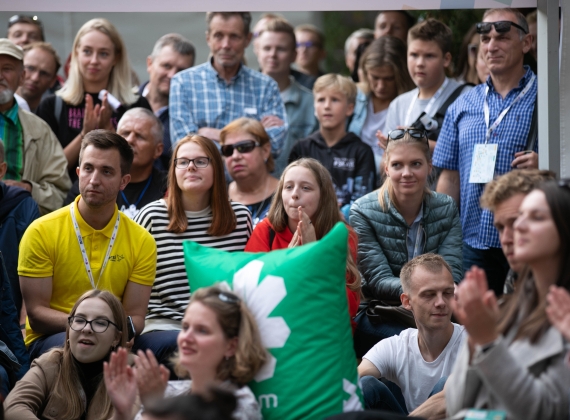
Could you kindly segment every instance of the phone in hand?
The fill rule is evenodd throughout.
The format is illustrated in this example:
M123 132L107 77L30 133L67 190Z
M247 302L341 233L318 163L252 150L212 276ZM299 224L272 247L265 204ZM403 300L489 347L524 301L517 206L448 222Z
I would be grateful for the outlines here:
M136 331L131 316L127 316L127 324L128 340L126 341L130 341L135 337Z

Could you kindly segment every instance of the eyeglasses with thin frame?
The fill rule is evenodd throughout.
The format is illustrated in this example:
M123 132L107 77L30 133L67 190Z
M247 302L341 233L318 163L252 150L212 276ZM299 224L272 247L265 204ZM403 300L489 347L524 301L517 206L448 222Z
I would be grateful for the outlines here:
M210 161L210 157L198 157L193 159L181 158L174 159L174 163L176 168L179 169L185 169L189 167L190 163L192 163L193 161L195 167L198 168L205 168L209 165Z
M512 26L516 27L522 31L526 34L528 34L528 30L517 24L513 22L509 21L498 21L494 22L480 22L476 24L476 30L478 34L488 34L491 30L494 25L496 33L506 33L510 31Z
M429 141L425 130L410 128L405 129L397 129L393 130L388 133L388 141L393 140L397 140L401 139L405 137L406 133L411 137L418 140L425 140L429 146Z
M93 320L89 321L83 317L79 316L68 316L68 322L71 329L75 331L82 331L88 323L90 325L93 332L98 333L104 333L108 329L109 325L112 325L119 329L118 325L111 321L103 318L97 318Z
M221 146L221 152L223 156L228 157L233 156L234 149L241 153L251 153L255 148L260 146L260 143L254 140L244 140L234 144Z
M320 44L315 42L310 41L307 41L303 42L296 42L296 47L299 48L303 47L308 49L312 47L319 48L321 48Z

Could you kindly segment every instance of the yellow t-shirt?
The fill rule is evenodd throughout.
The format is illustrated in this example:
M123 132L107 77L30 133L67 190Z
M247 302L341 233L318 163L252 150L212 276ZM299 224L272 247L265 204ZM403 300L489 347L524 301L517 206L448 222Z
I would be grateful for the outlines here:
M22 238L19 249L18 270L19 275L33 278L52 277L52 294L49 307L68 314L79 297L92 288L83 260L71 216L69 205L34 221L28 228ZM100 280L99 276L116 221L118 210L116 205L114 214L107 226L100 230L95 230L83 220L77 208L79 197L75 200L74 211L91 267L94 281L98 289L110 291L121 301L128 281L152 287L156 273L156 243L150 233L126 216L121 213L117 236L106 267ZM25 342L27 346L43 334L33 332L27 319Z

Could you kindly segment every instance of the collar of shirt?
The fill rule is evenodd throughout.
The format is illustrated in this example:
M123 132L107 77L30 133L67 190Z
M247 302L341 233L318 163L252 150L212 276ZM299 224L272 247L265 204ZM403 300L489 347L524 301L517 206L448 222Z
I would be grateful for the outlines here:
M518 90L523 89L531 78L533 73L529 66L525 65L524 67L525 71L525 73L519 82L518 87L517 87L512 90ZM496 91L492 82L492 77L488 77L486 83L489 87L489 91L492 92L496 92Z
M6 119L10 120L13 124L17 125L19 119L18 117L18 113L19 107L17 102L14 98L14 104L8 111L1 113Z
M84 220L79 211L78 206L79 199L82 197L78 196L75 201L74 209L74 213L81 232L82 236L87 236L91 235L96 232L100 233L106 237L110 239L112 235L117 218L118 208L115 203L115 209L113 215L107 225L101 230L97 230L92 227Z
M236 74L232 77L230 82L229 83L223 78L222 78L214 67L212 63L213 63L213 57L208 60L208 72L210 73L211 77L218 81L222 81L227 84L229 84L233 83L242 75L244 66L243 63L240 63L240 66Z

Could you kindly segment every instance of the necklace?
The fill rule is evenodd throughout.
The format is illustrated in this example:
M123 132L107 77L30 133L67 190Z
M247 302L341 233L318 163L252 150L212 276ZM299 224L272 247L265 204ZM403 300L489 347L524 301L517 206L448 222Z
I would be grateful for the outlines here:
M246 205L252 214L252 218L253 228L258 224L263 213L266 207L268 200L274 195L267 196L269 188L270 182L270 177L268 177L265 183L265 187L263 197L264 197L258 206L254 207L253 205ZM234 184L234 188L237 189L237 184L238 183Z

